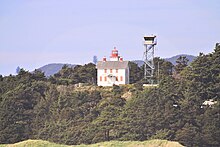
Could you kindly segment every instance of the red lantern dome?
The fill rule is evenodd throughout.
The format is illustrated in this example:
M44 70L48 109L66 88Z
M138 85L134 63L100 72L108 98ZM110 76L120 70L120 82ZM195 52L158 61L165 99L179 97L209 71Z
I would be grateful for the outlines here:
M119 57L118 55L118 51L115 46L114 49L112 51L110 58L117 61Z

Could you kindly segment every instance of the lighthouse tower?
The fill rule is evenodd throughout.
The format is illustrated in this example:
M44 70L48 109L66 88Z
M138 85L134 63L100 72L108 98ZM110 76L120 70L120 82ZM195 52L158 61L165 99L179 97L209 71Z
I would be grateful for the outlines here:
M119 61L120 56L118 56L118 51L115 46L114 49L113 49L110 57L110 61Z

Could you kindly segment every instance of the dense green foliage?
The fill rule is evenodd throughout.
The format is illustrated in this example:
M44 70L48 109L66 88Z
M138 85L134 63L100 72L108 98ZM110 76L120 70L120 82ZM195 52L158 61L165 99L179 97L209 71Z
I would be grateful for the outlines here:
M67 85L71 84L84 83L95 84L96 82L97 75L96 70L95 64L90 63L88 64L83 65L85 66L80 65L76 65L74 68L70 68L66 65L64 65L60 71L53 76L50 77L50 81L54 84L58 84Z
M154 79L154 83L159 83L159 80L163 78L164 77L172 75L174 66L171 62L167 61L164 59L158 58L160 57L155 57L154 60L155 67L153 81ZM148 82L144 80L144 66L143 64L140 68L136 63L132 62L129 62L130 73L128 74L130 75L129 79L131 84L135 83L139 83Z
M49 79L45 78L44 74L38 71L30 73L21 69L18 75L14 76L0 77L0 143L12 143L28 139L41 139L63 144L87 144L112 140L120 140L124 141L135 140L141 141L149 139L164 139L177 141L187 146L220 146L220 63L220 46L217 44L214 52L207 55L202 54L193 62L188 66L184 65L178 73L178 76L172 76L172 64L158 58L154 61L160 63L160 72L155 71L155 81L160 76L160 82L159 87L145 88L140 88L136 84L123 86L103 87L93 86L96 75L94 64L89 64L82 66L78 66L73 69L64 66L60 72ZM142 73L142 69L133 64L131 74L132 82L135 83L142 80L135 77L135 73L139 74ZM88 83L92 86L77 87L75 84L80 82L84 83ZM203 102L211 99L215 104L211 105L203 105ZM130 93L132 93L131 98L125 97Z

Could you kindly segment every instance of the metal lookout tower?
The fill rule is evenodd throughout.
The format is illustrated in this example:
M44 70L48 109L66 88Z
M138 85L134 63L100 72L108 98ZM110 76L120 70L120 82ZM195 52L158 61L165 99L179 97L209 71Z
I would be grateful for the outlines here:
M148 80L150 84L153 84L153 80L152 77L153 79L154 70L155 68L153 58L154 60L154 47L157 43L156 40L156 36L154 35L150 35L152 36L145 36L143 37L144 41L144 50L145 48L144 57L144 78Z

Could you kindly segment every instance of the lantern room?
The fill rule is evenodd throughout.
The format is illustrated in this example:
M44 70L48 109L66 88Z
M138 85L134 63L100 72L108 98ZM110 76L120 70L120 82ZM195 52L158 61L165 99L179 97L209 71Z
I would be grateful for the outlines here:
M114 49L112 51L111 57L118 57L118 51L115 46Z
M115 46L114 49L113 49L110 57L110 61L118 61L119 60L118 51Z

